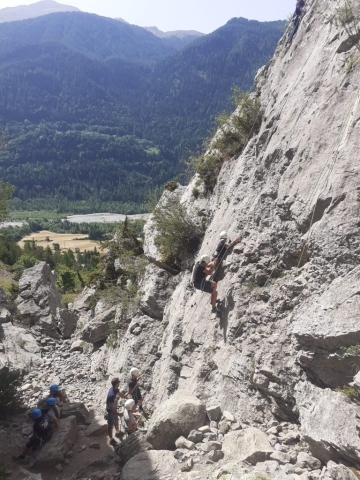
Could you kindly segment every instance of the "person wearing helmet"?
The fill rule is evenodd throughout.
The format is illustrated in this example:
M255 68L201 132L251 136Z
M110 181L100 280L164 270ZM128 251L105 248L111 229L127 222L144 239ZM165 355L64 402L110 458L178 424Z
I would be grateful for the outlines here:
M30 412L29 417L34 421L33 428L33 432L25 446L22 454L17 457L13 457L14 461L20 460L24 460L26 456L33 450L41 447L42 443L49 441L52 435L52 429L49 423L47 415L44 415L41 409L36 408Z
M206 277L214 272L214 265L208 255L203 255L200 260L201 261L196 263L193 272L193 284L195 288L204 292L211 294L212 313L216 313L219 311L216 306L217 298L217 283L215 282L206 280Z
M56 399L56 405L58 406L59 412L59 414L63 405L63 396L59 388L59 385L55 384L50 385L50 389L49 398L52 397Z
M46 401L46 410L42 412L48 414L48 416L50 423L58 428L59 428L60 411L57 406L56 402L56 398L52 397L49 397Z
M114 425L117 432L119 432L119 423L118 418L123 416L123 414L117 411L117 397L123 395L119 391L120 379L116 377L112 379L111 383L112 385L108 392L106 402L106 407L108 426L108 435L110 439L110 444L113 445L117 443L113 436L113 431Z
M131 377L128 383L129 393L129 394L133 399L135 401L135 405L139 407L139 411L143 411L142 403L143 403L142 395L140 389L138 385L138 381L142 378L142 375L140 375L140 371L136 368L132 368L130 371L130 377Z
M138 426L141 422L142 416L141 418L141 414L136 413L136 405L135 400L131 399L125 402L124 421L125 419L126 428L129 434L137 430Z
M241 237L236 238L233 242L226 244L227 238L227 233L226 231L222 231L219 236L220 240L212 257L213 262L215 267L216 267L218 263L222 261L228 249L230 249L236 244L241 241Z

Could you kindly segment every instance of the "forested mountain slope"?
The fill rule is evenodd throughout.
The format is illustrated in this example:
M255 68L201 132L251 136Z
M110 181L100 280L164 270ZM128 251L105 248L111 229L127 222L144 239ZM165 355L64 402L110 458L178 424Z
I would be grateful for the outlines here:
M197 145L209 129L216 114L230 105L230 88L234 83L244 89L251 88L254 71L270 59L282 31L283 22L263 23L236 18L215 32L199 39L179 51L145 29L107 18L76 12L50 15L20 22L0 24L0 125L6 136L6 142L0 153L0 178L15 184L15 204L22 208L37 207L44 198L49 207L57 206L67 210L108 209L125 212L141 210L151 190L179 172L178 162L186 148Z

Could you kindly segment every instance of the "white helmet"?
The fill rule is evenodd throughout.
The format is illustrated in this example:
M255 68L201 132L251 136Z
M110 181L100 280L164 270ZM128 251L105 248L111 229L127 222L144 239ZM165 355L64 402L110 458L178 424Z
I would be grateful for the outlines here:
M226 239L227 237L227 233L226 231L222 231L219 236L220 239Z
M130 371L130 375L139 376L140 372L137 368L132 368Z
M127 410L131 410L134 406L135 405L135 401L132 399L130 399L125 402L125 407Z
M209 263L211 259L210 260L210 256L206 255L203 255L201 258L201 262Z

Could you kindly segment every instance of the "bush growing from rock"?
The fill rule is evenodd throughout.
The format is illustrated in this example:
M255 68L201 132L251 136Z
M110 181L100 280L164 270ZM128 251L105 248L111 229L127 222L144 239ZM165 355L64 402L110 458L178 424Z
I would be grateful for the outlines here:
M5 466L1 461L0 463L0 480L4 480L11 477L11 473L8 472Z
M185 253L194 254L197 250L204 233L203 228L195 223L188 215L185 206L181 204L178 199L169 198L166 203L156 208L153 214L156 227L158 234L155 240L161 254L163 262L171 265L181 263L181 259Z
M22 400L20 395L19 388L21 385L23 376L23 372L16 370L12 370L7 366L0 369L0 418L4 418L8 415L13 414L19 411L22 407Z

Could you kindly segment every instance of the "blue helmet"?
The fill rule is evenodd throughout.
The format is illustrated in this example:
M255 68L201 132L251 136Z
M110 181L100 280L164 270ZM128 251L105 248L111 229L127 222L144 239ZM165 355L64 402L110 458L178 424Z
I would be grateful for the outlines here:
M46 404L49 406L56 406L56 399L54 397L50 397L52 398L48 398L46 401Z
M58 392L57 391L59 390L59 386L56 384L54 384L50 386L50 391Z
M30 412L30 416L34 419L38 419L42 417L42 411L39 409L34 409Z

